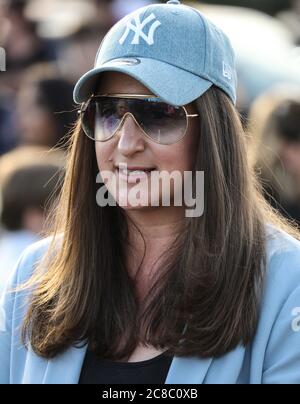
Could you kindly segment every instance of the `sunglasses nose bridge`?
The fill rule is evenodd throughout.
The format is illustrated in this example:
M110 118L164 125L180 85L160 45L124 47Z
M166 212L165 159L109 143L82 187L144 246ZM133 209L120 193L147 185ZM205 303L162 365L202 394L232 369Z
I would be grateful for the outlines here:
M143 130L137 120L132 112L129 111L125 113L121 119L121 120L116 131L117 132L121 131L122 127L124 126L125 120L127 116L131 116L135 123L143 133Z

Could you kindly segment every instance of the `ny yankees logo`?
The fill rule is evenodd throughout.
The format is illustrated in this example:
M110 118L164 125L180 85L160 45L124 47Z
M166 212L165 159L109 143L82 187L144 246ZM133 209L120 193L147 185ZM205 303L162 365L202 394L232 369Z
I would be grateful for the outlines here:
M153 45L154 41L153 38L155 30L162 24L158 21L153 13L150 14L141 24L140 20L140 16L138 15L134 16L135 25L133 25L130 20L127 24L126 30L123 35L119 42L122 46L125 41L130 31L132 30L135 34L131 44L139 44L139 41L140 37L144 39L147 43L149 45ZM143 29L147 23L154 20L156 20L157 21L153 22L149 30L148 37L143 31Z

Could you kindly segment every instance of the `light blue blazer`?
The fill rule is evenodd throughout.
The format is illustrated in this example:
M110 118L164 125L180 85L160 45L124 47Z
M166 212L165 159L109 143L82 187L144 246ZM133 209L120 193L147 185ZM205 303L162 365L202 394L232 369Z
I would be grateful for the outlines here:
M166 384L300 384L300 243L285 233L277 230L271 226L267 226L269 234L267 249L268 268L266 283L256 335L250 345L245 347L239 346L231 352L219 358L202 359L197 357L175 357L172 361L166 380ZM30 348L26 350L20 342L20 329L26 308L26 291L15 293L6 293L3 297L0 309L0 384L77 384L85 355L86 347L72 347L54 359L48 360L39 357ZM42 257L50 241L46 239L34 244L25 250L16 267L10 283L10 287L18 285L26 280L32 272L33 265Z

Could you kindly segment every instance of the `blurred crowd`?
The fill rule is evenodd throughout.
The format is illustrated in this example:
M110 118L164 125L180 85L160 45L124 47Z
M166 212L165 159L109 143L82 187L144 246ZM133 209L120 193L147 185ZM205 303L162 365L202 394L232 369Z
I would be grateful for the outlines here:
M138 0L0 0L0 45L5 51L5 71L0 72L0 255L0 294L10 272L21 252L27 245L42 237L47 225L45 219L49 210L53 206L64 176L65 156L71 131L77 116L77 106L73 103L72 94L74 84L81 75L92 67L97 49L108 29L126 14L153 1ZM274 207L291 219L300 223L300 18L300 0L293 0L287 10L283 11L275 18L246 9L207 6L199 2L181 1L202 10L226 31L231 38L237 53L239 79L239 92L238 107L245 126L252 163L261 181L266 197ZM267 51L274 50L277 59L273 61L272 56L264 58L256 51L265 37ZM261 40L255 38L255 33L259 32ZM248 42L255 45L253 53ZM281 41L276 41L275 31ZM232 21L236 22L236 33ZM238 39L243 42L239 48Z

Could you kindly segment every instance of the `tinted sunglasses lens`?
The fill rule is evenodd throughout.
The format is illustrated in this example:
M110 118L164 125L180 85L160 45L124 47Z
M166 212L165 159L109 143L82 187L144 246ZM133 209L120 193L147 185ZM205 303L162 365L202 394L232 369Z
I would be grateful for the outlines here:
M123 117L127 112L131 112L145 133L154 141L163 144L171 144L180 140L185 134L187 123L185 111L182 107L174 107L168 104L161 102L139 99L129 99L106 97L100 97L90 100L82 117L82 125L85 132L89 137L97 141L104 141L113 136Z
M95 119L94 106L92 102L93 101L88 101L88 103L85 107L85 109L81 111L81 125L84 131L87 136L93 139L94 137L94 117Z
M107 140L112 137L120 122L121 118L117 113L117 109L116 100L111 98L100 98L95 99L91 99L85 109L82 116L82 126L87 136L97 141L103 141Z
M180 140L184 135L186 131L187 123L186 115L184 109L181 107L176 107L163 102L151 101L137 100L135 107L135 117L142 128L153 141L163 144L171 144Z

